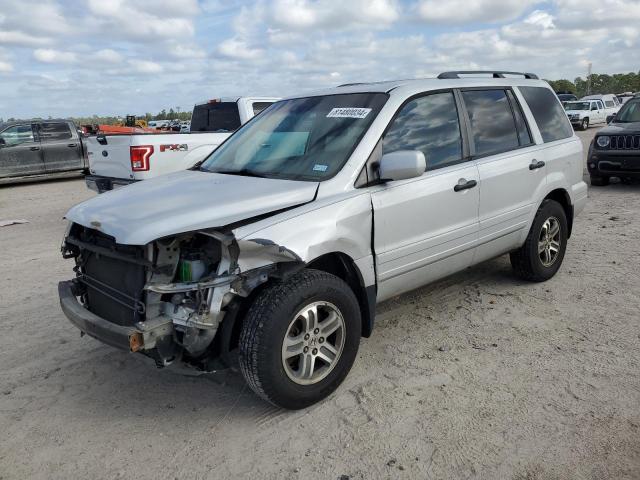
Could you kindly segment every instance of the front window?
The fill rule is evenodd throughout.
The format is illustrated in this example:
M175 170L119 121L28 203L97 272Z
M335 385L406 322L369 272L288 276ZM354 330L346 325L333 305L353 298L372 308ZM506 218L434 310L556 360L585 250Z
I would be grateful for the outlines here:
M211 154L201 166L201 170L218 173L313 181L325 180L339 172L387 100L388 95L383 93L357 93L320 96L279 101L244 126L218 149Z
M34 141L33 131L31 125L16 125L6 129L0 133L0 138L2 141L0 144L7 146L13 146L25 143Z
M568 102L564 104L565 110L569 111L572 110L589 110L590 108L590 103L588 102Z
M614 121L617 123L623 123L640 122L640 100L633 100L626 102L617 115Z

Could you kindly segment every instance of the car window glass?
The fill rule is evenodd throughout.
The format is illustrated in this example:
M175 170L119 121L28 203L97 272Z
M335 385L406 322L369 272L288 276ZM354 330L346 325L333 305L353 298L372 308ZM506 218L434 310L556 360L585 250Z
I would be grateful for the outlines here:
M274 102L253 102L252 107L254 115L258 114L271 105Z
M543 139L545 143L572 137L573 135L573 130L565 113L552 91L544 87L518 87L529 107L537 124Z
M516 124L519 142L521 146L529 145L533 143L530 134L525 118L520 105L514 95L512 91L508 90L507 95L511 104Z
M16 125L6 129L0 133L0 138L4 139L4 145L9 146L13 146L25 143L34 141L33 131L31 125Z
M40 127L40 135L43 140L47 140L51 141L58 140L63 140L72 138L71 131L67 123L42 123Z
M506 151L519 147L518 136L514 119L505 90L479 90L463 91L462 94L471 124L471 132L475 147L475 156L483 156Z
M241 125L237 102L212 102L205 104L197 105L194 109L191 122L191 132L232 132L239 128Z
M428 95L409 101L397 115L383 140L383 154L401 150L418 150L424 153L427 163L427 170L431 170L459 162L462 158L462 141L455 99L452 92L446 92Z
M597 105L599 109L603 109L604 107L602 102L600 100L599 102L598 100Z

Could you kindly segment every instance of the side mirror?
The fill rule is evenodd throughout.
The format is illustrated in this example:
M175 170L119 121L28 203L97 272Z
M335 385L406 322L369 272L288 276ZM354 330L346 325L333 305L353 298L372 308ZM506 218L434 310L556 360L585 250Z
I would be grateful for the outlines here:
M383 155L381 160L379 170L381 181L389 181L409 179L421 176L426 171L426 160L424 155L421 151L413 150L401 150L389 153Z
M614 113L608 116L607 115L606 122L607 124L614 120L615 116L616 118L616 113Z

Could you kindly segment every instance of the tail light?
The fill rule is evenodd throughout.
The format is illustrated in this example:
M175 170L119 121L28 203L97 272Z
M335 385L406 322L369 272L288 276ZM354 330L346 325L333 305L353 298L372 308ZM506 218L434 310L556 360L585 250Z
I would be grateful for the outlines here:
M138 146L130 146L130 155L131 167L133 172L140 171L148 171L150 166L149 161L150 156L154 153L154 147L151 145L142 145Z

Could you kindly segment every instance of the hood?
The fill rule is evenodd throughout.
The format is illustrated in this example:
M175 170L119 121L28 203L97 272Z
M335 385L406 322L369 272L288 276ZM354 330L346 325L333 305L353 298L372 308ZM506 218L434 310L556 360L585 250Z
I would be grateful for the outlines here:
M565 113L568 115L574 115L576 114L583 115L589 112L585 110L565 110Z
M632 122L628 123L612 123L597 132L598 135L615 135L636 134L640 134L640 122Z
M140 182L100 195L73 207L65 216L69 220L100 231L115 238L118 244L143 245L162 237L201 229L225 226L252 217L266 214L312 201L315 197L318 183L220 174L197 171L181 171Z

